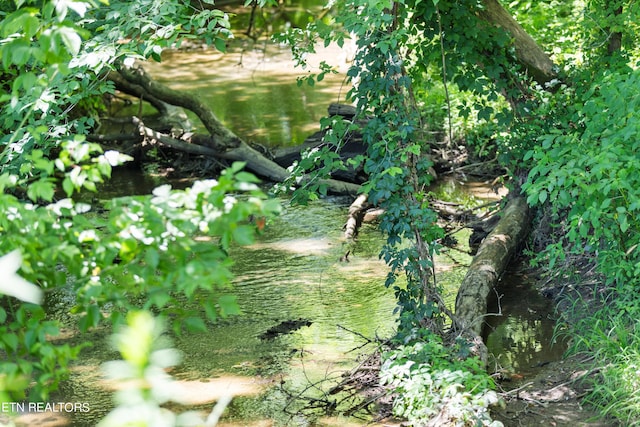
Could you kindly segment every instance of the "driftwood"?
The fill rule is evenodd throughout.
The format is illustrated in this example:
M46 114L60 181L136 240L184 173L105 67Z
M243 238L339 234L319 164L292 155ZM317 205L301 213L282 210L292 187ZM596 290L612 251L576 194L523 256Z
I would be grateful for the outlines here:
M490 294L507 267L510 260L513 256L528 232L529 224L529 209L525 199L520 196L511 200L502 213L500 220L490 234L485 238L471 264L458 292L455 307L455 314L458 326L473 336L480 336L484 324L483 320L487 313L487 302Z
M462 205L458 203L447 202L440 200L434 199L429 201L429 208L437 212L439 217L449 219L464 224L463 228L472 228L475 234L473 235L478 244L484 239L495 226L497 217L493 216L486 218L480 218L473 212L479 209L488 207L497 206L498 202L489 202L471 209L460 209ZM349 207L346 223L343 227L345 240L349 240L355 238L362 223L369 223L377 221L382 214L384 214L384 209L375 207L368 203L366 194L360 194Z
M215 149L215 144L204 135L187 135L186 139L178 139L171 136L146 127L140 119L134 117L133 122L138 127L138 131L147 143L152 144L159 143L178 150L197 155L209 156L227 160L247 162L248 169L261 176L277 182L284 181L288 176L288 172L282 168L278 169L273 168L273 162L261 155L256 155L257 151L246 144L242 145L236 149L225 152L220 152ZM361 186L355 184L331 179L321 179L318 183L326 185L329 192L340 194L356 194ZM192 143L196 140L200 143Z
M360 194L350 206L348 212L348 218L344 228L344 237L348 240L355 238L364 219L365 211L369 206L367 202L367 194Z
M282 166L273 161L249 145L224 125L215 115L212 110L197 97L188 93L177 91L151 79L140 67L110 73L109 78L115 82L119 88L135 95L145 100L152 100L159 110L163 111L172 110L166 105L181 107L189 110L196 114L209 133L209 135L187 134L180 139L147 127L137 119L138 132L149 142L154 141L185 152L227 160L246 162L247 169L262 177L275 182L284 182L289 176L289 172ZM333 179L326 179L319 182L331 193L356 195L359 189L360 185ZM303 183L309 179L304 177Z

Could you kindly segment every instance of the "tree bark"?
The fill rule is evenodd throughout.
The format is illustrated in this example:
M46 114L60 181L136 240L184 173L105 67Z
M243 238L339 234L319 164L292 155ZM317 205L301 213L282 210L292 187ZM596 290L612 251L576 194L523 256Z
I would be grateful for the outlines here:
M344 236L346 240L351 240L355 238L362 223L365 215L365 210L370 206L367 202L368 194L360 194L349 207L348 216L344 229Z
M116 89L124 93L135 96L141 100L149 102L159 113L164 115L167 111L167 103L166 103L147 93L144 88L128 80L121 74L112 70L107 76L115 85Z
M607 47L607 52L610 56L618 52L622 49L622 38L623 34L619 31L612 31L608 27L606 32L610 35L609 36ZM623 9L622 5L618 5L613 12L613 16L617 18L623 13ZM611 8L615 2L612 0L608 0L610 1L605 2L605 8Z
M524 197L518 197L510 201L502 213L501 219L493 230L485 239L478 250L460 287L457 295L455 307L455 314L458 325L465 332L476 336L480 335L484 324L483 320L487 313L487 303L489 295L506 269L510 260L528 233L529 225L529 209Z
M516 57L534 78L538 82L543 84L551 80L557 76L553 62L547 53L543 51L536 42L522 27L502 5L498 0L483 0L485 8L479 12L479 16L489 23L505 30L510 33L514 40Z

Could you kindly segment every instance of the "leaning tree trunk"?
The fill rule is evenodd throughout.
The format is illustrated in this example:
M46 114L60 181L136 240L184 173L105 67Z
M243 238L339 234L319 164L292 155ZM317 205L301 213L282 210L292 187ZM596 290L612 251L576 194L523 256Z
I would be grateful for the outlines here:
M466 333L477 336L481 335L484 319L487 315L487 305L489 296L507 267L509 262L528 233L529 225L529 209L524 197L518 197L510 201L502 213L502 217L493 230L485 239L480 246L458 291L455 307L455 315L458 327L462 328Z
M247 169L263 177L276 182L282 182L290 176L288 171L250 146L223 124L208 106L197 97L187 93L174 90L150 78L141 67L112 72L109 77L121 87L145 99L153 99L155 103L162 107L163 103L188 109L196 114L209 133L208 135L191 135L183 139L177 139L149 128L139 121L136 122L141 135L150 140L161 143L186 152L229 160L237 160L246 162ZM359 185L332 179L327 179L318 181L332 193L356 195L359 190Z
M553 62L547 53L543 51L533 38L532 38L503 6L498 0L483 0L484 8L479 13L480 17L489 23L504 29L513 37L516 57L534 79L539 83L543 84L557 77L557 73Z

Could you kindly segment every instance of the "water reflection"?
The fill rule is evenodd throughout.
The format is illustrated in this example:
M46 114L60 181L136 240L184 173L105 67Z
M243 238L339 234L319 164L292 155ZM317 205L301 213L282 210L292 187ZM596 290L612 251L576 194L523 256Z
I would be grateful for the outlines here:
M347 64L343 61L337 61L339 74L329 75L321 82L312 87L306 84L298 86L296 78L309 72L295 68L288 49L271 43L260 44L260 49L255 47L231 46L228 53L223 54L213 50L193 52L169 51L163 54L163 63L145 63L145 68L157 80L175 89L197 94L214 112L220 120L242 138L272 147L300 144L307 137L319 129L319 119L326 115L329 104L335 102L343 102L348 87L344 83ZM338 47L330 46L326 48L318 47L318 53L311 58L312 69L323 59L334 61L344 55ZM192 123L199 125L197 118L189 113ZM200 126L196 131L205 132Z
M555 341L554 332L555 319L551 302L543 297L539 292L532 288L531 282L521 275L511 275L504 277L496 291L500 298L499 302L502 316L489 316L486 320L487 324L485 341L490 352L494 354L496 367L507 372L525 376L552 361L560 360L566 349L566 343ZM498 313L497 299L489 309L489 313Z

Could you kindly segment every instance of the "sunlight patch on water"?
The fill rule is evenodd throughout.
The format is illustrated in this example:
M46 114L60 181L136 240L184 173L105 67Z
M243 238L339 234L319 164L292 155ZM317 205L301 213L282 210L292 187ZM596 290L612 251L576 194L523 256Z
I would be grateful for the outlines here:
M304 255L326 255L331 248L336 246L335 243L325 238L302 238L298 239L289 239L270 242L261 242L245 247L250 250L260 250L269 249Z
M225 396L237 396L241 395L245 396L258 394L264 391L265 386L264 382L255 377L246 377L230 375L223 376L202 381L180 380L176 380L176 385L179 389L181 403L189 405L198 405L216 401Z

